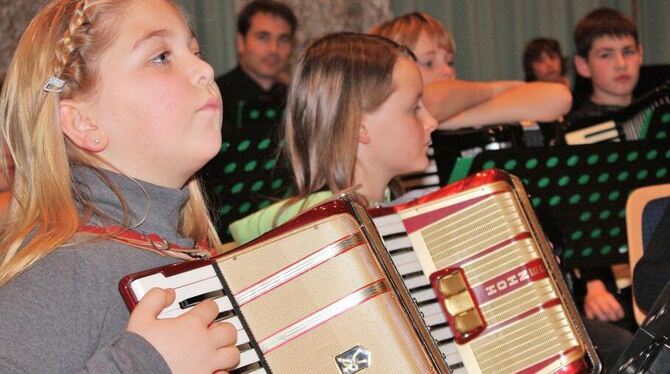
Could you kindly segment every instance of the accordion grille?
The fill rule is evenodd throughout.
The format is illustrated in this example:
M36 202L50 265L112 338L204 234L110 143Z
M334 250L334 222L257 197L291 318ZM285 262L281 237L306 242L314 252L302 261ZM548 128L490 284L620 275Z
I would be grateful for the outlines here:
M337 372L336 357L358 344L371 352L374 372L430 373L435 372L413 333L414 328L395 295L363 233L350 215L335 215L253 246L247 251L219 261L220 266L255 338L259 343L270 368L275 372ZM334 306L376 285L374 291L354 305L340 310ZM322 252L331 253L326 261L313 263L307 268L296 267ZM240 296L275 278L280 279L253 297ZM290 279L280 276L288 271L295 271ZM317 355L304 354L312 351L321 353Z
M574 329L543 261L542 252L532 234L517 197L510 189L503 189L489 195L478 201L458 209L459 204L453 205L455 211L420 230L420 235L436 268L462 268L471 291L478 298L478 307L486 323L486 327L482 335L467 344L482 373L507 373L539 369L550 370L564 366L582 356L584 349L575 335Z

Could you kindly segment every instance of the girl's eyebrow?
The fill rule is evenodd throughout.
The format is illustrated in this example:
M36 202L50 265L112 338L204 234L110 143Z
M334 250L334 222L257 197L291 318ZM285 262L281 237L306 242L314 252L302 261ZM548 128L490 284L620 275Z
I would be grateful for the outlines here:
M136 49L140 46L148 41L154 38L164 38L169 37L173 35L173 32L169 30L165 29L159 29L161 30L156 30L149 32L137 40L134 44L132 48L132 51Z

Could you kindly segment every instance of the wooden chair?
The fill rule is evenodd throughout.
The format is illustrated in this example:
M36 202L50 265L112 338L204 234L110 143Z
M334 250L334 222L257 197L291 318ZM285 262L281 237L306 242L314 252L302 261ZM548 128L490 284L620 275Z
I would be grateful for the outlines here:
M670 198L670 184L657 185L642 187L634 190L627 199L626 210L626 223L628 243L628 248L630 268L632 273L636 264L642 256L648 238L653 231L660 218L658 214L655 218L649 215L649 209L646 213L644 209L650 207L650 203L656 203L661 202L665 198ZM633 306L636 323L641 324L646 316L638 307L633 295Z

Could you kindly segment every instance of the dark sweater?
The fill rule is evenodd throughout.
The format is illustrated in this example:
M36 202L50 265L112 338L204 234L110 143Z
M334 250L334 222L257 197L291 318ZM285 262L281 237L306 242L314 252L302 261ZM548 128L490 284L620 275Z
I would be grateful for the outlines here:
M269 90L265 90L242 70L240 65L215 80L221 91L223 104L224 139L226 129L261 125L276 124L280 122L286 104L287 94L287 85L276 81Z
M645 313L649 311L665 286L670 280L670 207L665 212L655 229L648 244L641 258L635 266L633 278L634 296L639 306Z
M119 280L125 275L174 262L175 259L136 249L112 241L99 240L83 245L62 246L41 260L0 289L0 373L71 373L80 372L103 373L169 373L169 368L157 351L143 338L126 330L129 313L117 289ZM123 176L108 173L113 182L117 184L128 201L134 222L147 217L136 230L147 233L157 233L170 242L184 246L193 246L193 240L180 237L177 231L180 208L189 196L186 190L174 190L142 182L135 183ZM91 197L105 213L118 219L122 216L118 198L88 169L80 168L75 171L75 180L89 187ZM100 225L100 219L94 218L90 223ZM147 205L147 194L151 201Z

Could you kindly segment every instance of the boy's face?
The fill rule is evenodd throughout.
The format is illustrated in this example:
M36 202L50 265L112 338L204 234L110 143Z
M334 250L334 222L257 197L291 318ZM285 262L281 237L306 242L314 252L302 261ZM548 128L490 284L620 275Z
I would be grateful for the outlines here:
M578 73L584 77L591 78L594 92L592 98L595 103L614 105L629 105L632 99L632 93L638 81L640 67L642 63L642 49L632 36L602 36L594 39L587 60L577 55L575 63Z
M417 58L417 63L421 72L424 85L443 80L456 79L456 71L454 65L454 54L439 46L435 40L424 31L422 31L419 36L415 45L413 51Z

